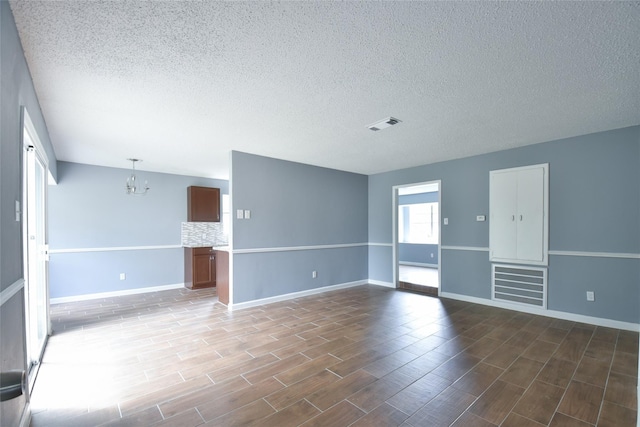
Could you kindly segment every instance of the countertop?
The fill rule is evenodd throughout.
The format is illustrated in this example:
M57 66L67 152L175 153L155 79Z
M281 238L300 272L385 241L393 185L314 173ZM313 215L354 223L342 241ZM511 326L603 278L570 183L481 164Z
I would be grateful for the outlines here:
M202 245L195 245L191 246L187 245L183 245L183 247L188 248L213 248L213 250L230 252L230 248L228 245L222 246Z

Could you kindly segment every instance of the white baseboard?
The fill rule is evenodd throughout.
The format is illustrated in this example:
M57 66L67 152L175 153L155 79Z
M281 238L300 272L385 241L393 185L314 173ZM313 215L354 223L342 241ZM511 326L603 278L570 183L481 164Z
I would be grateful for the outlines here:
M230 303L227 308L230 310L234 310L247 308L284 301L288 300L341 289L364 285L372 282L365 280L361 280L359 281L349 282L340 284L327 286L303 291L296 292L270 297L250 301L234 304Z
M438 269L438 264L423 263L415 262L408 262L403 261L399 262L399 265L410 266L422 267Z
M459 294L446 292L440 292L440 297L448 298L458 300L484 305L522 312L565 320L596 325L606 327L632 331L635 332L640 332L640 324L620 321L577 314L545 309L540 309L535 307L517 306L511 305L507 303Z
M394 288L395 290L396 286L391 282L387 282L375 280L369 280L368 283L374 285L382 286L385 287Z
M179 283L175 284L165 285L160 286L148 287L131 289L109 292L98 293L78 295L66 297L53 298L49 299L51 304L55 304L73 302L81 301L104 298L137 294L176 289L184 287L184 283Z

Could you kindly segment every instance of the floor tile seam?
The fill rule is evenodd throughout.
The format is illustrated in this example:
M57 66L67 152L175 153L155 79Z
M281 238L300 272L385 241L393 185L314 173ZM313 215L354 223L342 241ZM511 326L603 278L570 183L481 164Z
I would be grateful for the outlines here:
M613 347L613 353L610 361L604 388L602 398L600 404L596 421L596 426L600 420L600 417L602 413L602 409L604 405L606 392L608 387L609 383L610 376L612 371L613 363L615 359L615 354L617 350L618 344L618 340L617 338ZM619 332L618 335L619 338Z
M381 403L378 407L382 405L382 404L386 404L390 406L396 410L403 413L403 414L407 415L407 419L405 421L409 419L411 417L425 406L427 405L442 393L443 392L439 393L424 404L419 408L413 412L414 413L409 414L391 403L391 402L388 401L397 394L403 391L405 389L403 388L402 390L386 399L383 403ZM375 409L375 408L368 412L363 410L365 413L369 413L374 411ZM357 408L357 405L353 405L356 406Z
M593 338L593 333L589 340L587 344L582 351L582 354L574 369L567 385L562 396L559 400L554 413L560 413L571 418L593 425L597 425L597 421L599 418L602 402L604 399L604 395L605 389L603 389L603 393L600 406L598 410L598 414L596 418L596 424L592 424L585 420L582 420L570 415L560 411L560 407L563 401L566 396L571 383L575 381L584 384L588 384L581 381L575 380L575 376L585 355L586 350L591 342ZM565 339L569 336L570 330L565 337ZM614 362L613 361L613 356L612 359L610 363ZM559 350L560 344L557 350ZM566 360L565 358L560 360Z
M536 381L549 385L553 387L562 388L558 386L538 379L538 378L546 366L548 362L548 360L540 369L536 375L525 389L514 405L511 409L509 413L514 413L525 418L531 419L520 413L513 411L531 388L532 388ZM563 393L558 402L555 409L552 413L551 417L547 423L547 426L553 418L554 414L558 411L559 406L563 399L565 394L568 389L568 384L564 389ZM574 374L577 369L577 365L574 371ZM550 361L552 356L551 355L549 359ZM570 379L569 383L572 381ZM532 420L536 422L538 421Z
M518 404L529 390L535 382L542 371L548 362L547 360L543 365L538 371L536 375L526 387L522 387L518 385L501 379L501 378L515 363L520 357L530 360L535 361L535 360L527 358L521 355L534 343L532 343L519 353L518 357L510 364L505 368L501 368L486 362L482 359L479 363L485 363L491 366L501 369L503 369L503 373L499 376L487 387L483 391L476 399L473 403L469 405L468 409L483 395L498 381L502 381L508 384L524 389L523 393L519 397L506 415L504 419L498 424L501 424L505 420ZM488 420L476 414L474 415L478 416L484 420L492 423L492 421ZM517 414L522 416L520 413L516 413ZM552 356L548 359L550 360ZM566 393L566 387L565 390Z

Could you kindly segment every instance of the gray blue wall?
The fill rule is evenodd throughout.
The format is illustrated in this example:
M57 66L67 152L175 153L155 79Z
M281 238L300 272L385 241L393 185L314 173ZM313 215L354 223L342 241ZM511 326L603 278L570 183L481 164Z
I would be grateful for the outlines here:
M400 263L421 264L427 264L431 266L437 266L439 261L438 252L438 244L398 243L398 259ZM430 192L415 194L398 196L398 205L403 205L438 202L438 192Z
M548 277L548 309L634 323L640 322L640 258L640 126L626 128L533 145L494 153L369 176L369 241L377 243L369 248L369 278L375 281L392 282L392 186L441 179L441 218L449 218L449 225L441 226L441 291L490 300L490 266L487 249L489 245L489 221L476 222L476 215L489 215L489 171L541 163L550 163L550 251L583 252L590 256L572 256L565 253L550 254ZM596 302L587 302L585 296L587 290L595 291ZM598 256L600 252L632 255L608 257ZM467 249L446 249L447 246Z
M64 162L58 162L58 185L49 187L49 238L51 251L50 272L50 297L56 298L178 284L184 282L183 248L179 247L181 225L187 218L187 186L195 185L221 188L221 193L228 194L228 182L221 180L138 171L138 179L147 179L151 188L145 196L132 196L125 193L124 187L131 170ZM119 279L120 273L125 273L125 281ZM148 249L129 250L141 246Z
M290 293L367 280L367 176L323 168L232 151L232 213L239 209L251 211L251 219L237 219L233 214L233 304ZM317 270L317 278L313 279L311 273Z
M24 335L24 294L22 289L5 300L4 295L8 296L13 284L23 278L22 245L22 223L15 221L15 201L22 201L22 175L21 106L26 107L47 154L52 161L51 169L54 179L56 175L55 155L50 142L46 126L39 105L12 14L8 2L0 0L0 252L0 291L3 295L0 315L0 370L25 369ZM13 426L18 424L26 404L25 398L22 397L0 403L0 426Z

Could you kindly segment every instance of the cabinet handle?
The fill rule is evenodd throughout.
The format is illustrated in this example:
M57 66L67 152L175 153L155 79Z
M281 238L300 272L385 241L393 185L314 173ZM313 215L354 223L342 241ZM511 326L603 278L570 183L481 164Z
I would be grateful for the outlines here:
M515 221L515 215L512 215L512 221Z
M524 220L523 219L523 215L520 215L520 221Z

